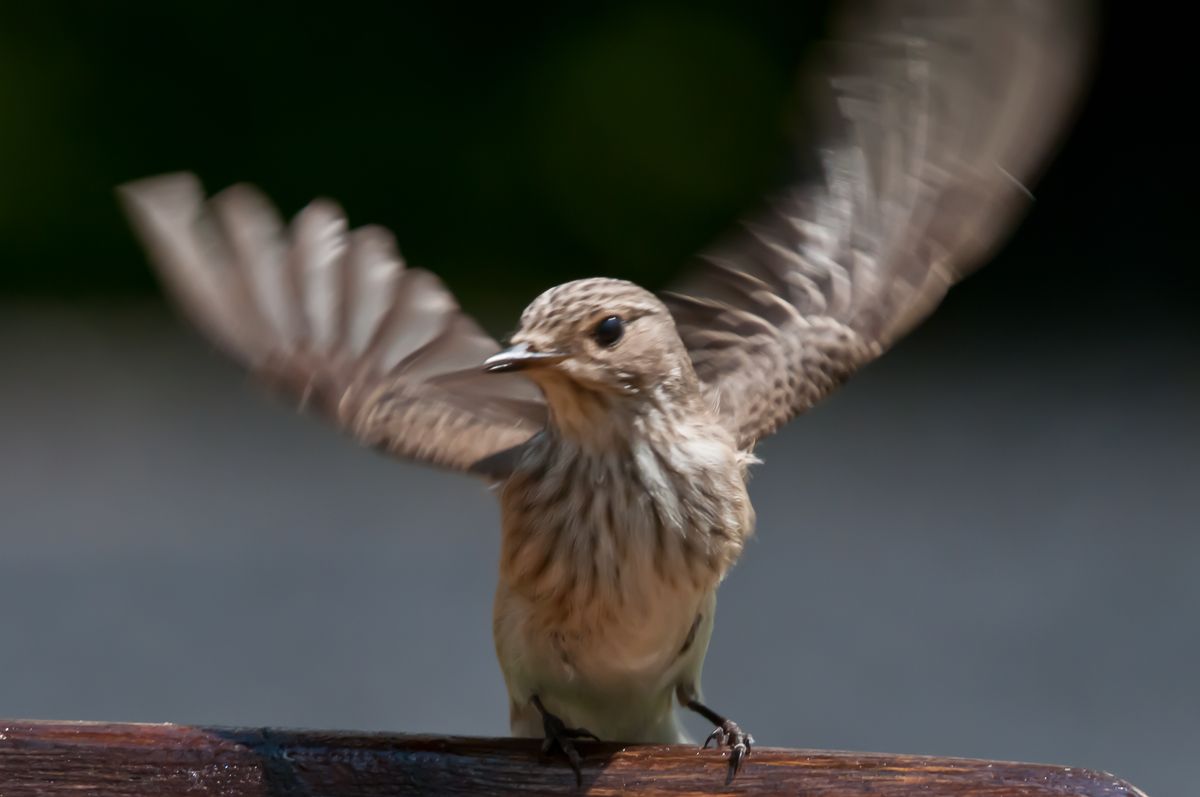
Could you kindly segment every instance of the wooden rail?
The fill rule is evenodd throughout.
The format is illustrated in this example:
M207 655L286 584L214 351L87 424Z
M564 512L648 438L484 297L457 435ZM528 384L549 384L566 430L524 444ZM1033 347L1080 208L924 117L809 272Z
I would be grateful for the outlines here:
M757 748L733 784L725 785L726 754L683 745L665 747L586 743L580 746L585 758L582 789L564 763L539 759L539 742L527 740L158 725L0 720L0 796L69 794L268 796L432 794L721 794L745 793L801 795L812 797L1145 797L1139 790L1108 774L1065 767L959 759Z

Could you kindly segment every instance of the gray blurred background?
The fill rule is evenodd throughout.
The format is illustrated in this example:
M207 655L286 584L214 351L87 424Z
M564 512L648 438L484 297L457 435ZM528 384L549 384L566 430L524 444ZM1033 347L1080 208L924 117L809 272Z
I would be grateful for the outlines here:
M211 2L199 10L126 2L96 11L50 3L0 14L0 407L0 716L294 726L504 735L508 709L489 634L498 541L496 505L480 483L377 456L267 398L193 335L164 306L110 196L113 183L170 168L194 168L214 187L252 178L291 212L316 192L341 198L354 220L393 226L410 260L434 269L501 335L535 291L577 275L610 274L661 286L679 262L771 184L783 155L791 73L822 26L826 8L604 3L585 12L533 7L465 18L464 12L347 1L321 14ZM988 267L954 291L935 318L825 404L766 443L752 485L760 532L726 582L704 680L709 701L771 745L1020 759L1109 769L1157 796L1188 793L1200 749L1200 505L1200 380L1193 245L1183 232L1191 189L1177 177L1195 134L1161 95L1174 49L1146 17L1112 6L1092 90L1024 225Z

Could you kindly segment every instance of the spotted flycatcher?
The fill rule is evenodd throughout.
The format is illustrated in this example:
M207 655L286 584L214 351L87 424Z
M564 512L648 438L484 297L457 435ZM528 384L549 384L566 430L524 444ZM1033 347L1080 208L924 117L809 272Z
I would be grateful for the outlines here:
M578 770L577 737L671 744L685 739L674 712L675 701L712 721L712 741L729 748L731 776L750 751L752 740L736 723L704 704L699 679L714 620L717 589L755 527L745 482L756 442L814 404L925 318L954 282L980 263L1012 226L1031 196L1026 186L1044 161L1069 111L1085 51L1084 20L1066 0L881 0L854 5L821 48L804 86L817 120L794 181L701 258L688 283L660 297L625 280L585 279L551 288L530 304L505 350L468 318L434 275L404 265L388 232L373 226L350 231L339 207L320 199L302 210L288 228L261 194L241 184L207 200L197 179L180 173L123 185L121 199L169 291L196 326L242 363L369 445L393 454L476 474L494 485L502 510L501 558L494 607L494 641L510 698L512 733L543 738Z

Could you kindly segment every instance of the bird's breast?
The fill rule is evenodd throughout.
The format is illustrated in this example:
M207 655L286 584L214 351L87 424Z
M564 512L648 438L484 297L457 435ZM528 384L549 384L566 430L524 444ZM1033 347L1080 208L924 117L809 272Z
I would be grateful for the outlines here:
M609 451L588 450L549 435L533 444L501 491L503 535L500 586L525 603L525 621L533 633L554 634L567 641L606 638L609 643L645 650L627 649L628 660L660 655L658 648L683 640L693 620L696 605L718 584L752 529L753 515L745 490L744 472L732 447L695 437L664 446L635 440Z

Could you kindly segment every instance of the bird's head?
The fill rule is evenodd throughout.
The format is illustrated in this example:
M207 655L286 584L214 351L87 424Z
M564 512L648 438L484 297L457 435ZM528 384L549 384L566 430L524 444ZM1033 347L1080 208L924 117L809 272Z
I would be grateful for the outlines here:
M490 372L520 371L540 386L556 416L577 405L585 396L607 404L623 399L677 402L697 393L696 375L668 308L650 292L628 281L599 278L574 281L557 286L538 296L523 312L519 328L510 338L511 347L489 358L483 367Z

